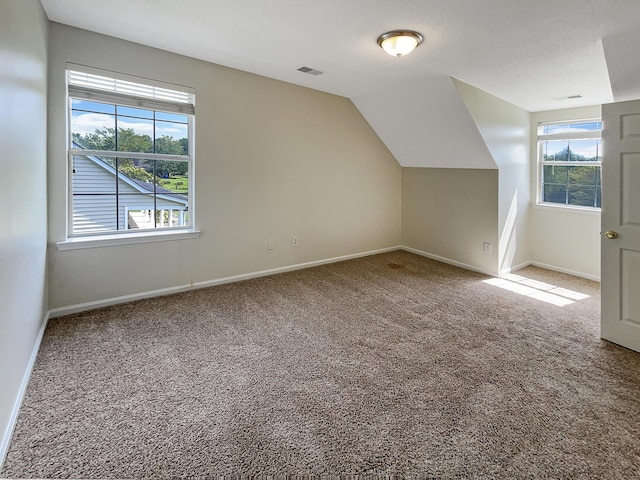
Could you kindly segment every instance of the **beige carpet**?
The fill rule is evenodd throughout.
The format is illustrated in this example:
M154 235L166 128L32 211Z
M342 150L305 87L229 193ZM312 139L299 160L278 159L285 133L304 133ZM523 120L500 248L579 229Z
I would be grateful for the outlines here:
M150 478L221 475L395 475L446 478L640 478L640 355L599 339L599 284L531 267L499 286L495 280L400 251L341 263L113 307L52 320L47 329L2 474L9 477Z

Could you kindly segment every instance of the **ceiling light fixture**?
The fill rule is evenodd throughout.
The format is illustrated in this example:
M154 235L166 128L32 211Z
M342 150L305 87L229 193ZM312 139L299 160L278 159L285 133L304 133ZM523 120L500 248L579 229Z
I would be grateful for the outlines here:
M392 56L399 57L403 56L411 52L422 43L423 37L420 33L408 30L394 30L380 35L377 40L378 45L387 53Z

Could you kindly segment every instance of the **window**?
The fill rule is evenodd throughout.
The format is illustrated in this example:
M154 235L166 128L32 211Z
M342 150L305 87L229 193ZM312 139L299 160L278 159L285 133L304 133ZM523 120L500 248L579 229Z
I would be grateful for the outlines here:
M119 233L134 234L152 229L157 230L193 229L192 202L194 99L193 92L176 90L93 74L69 70L67 74L69 105L70 220L69 237Z
M538 125L538 148L540 175L539 204L556 204L579 207L601 208L601 185L602 143L601 139L602 123L600 119L558 123L542 123Z

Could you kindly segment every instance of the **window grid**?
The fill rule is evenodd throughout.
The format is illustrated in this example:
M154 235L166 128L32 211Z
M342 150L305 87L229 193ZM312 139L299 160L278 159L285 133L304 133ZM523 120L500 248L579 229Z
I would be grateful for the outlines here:
M184 113L186 108L164 108L165 103L147 103L142 105L119 93L102 94L97 101L90 95L74 95L78 91L69 86L70 186L70 210L69 237L118 233L134 234L147 229L159 230L193 228L192 193L193 174L192 161L193 115ZM92 133L83 128L75 116L87 115L104 120ZM144 211L148 220L143 227L129 217L131 211L139 214ZM106 188L91 184L91 175L96 175L96 164ZM161 101L166 102L168 90L148 87L155 92L160 92ZM174 92L184 96L193 105L193 95ZM94 170L89 174L81 175L88 167ZM73 81L73 72L68 72L68 82ZM111 220L102 221L105 211ZM110 175L112 179L110 189L106 178ZM111 201L114 208L111 212L108 206ZM180 171L174 178L174 170Z
M600 209L601 201L601 175L602 157L601 134L602 124L599 119L577 121L545 123L538 124L538 146L539 180L538 203L593 209Z

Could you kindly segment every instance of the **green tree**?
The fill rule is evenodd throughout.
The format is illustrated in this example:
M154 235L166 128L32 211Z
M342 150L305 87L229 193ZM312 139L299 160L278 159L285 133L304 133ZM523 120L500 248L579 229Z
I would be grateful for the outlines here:
M148 135L139 134L130 128L112 128L103 128L83 135L77 133L73 133L73 141L83 148L94 150L142 152L178 155L185 155L188 143L188 139L175 139L167 134L155 139L155 153L153 139ZM155 177L168 177L176 175L186 175L188 171L188 163L176 161L158 161L124 158L119 158L117 162L119 172L133 179L149 182L153 182ZM114 168L116 164L115 158L111 157L101 157Z
M149 135L138 134L131 128L118 128L117 135L115 128L104 128L102 129L96 129L94 133L88 133L82 136L78 133L73 133L73 140L83 148L97 150L143 152L153 152L153 141Z
M187 143L187 139L177 140L167 135L163 135L163 136L156 138L155 148L157 153L176 155L186 155L187 153L184 148ZM188 162L172 161L158 161L156 164L155 174L161 177L168 177L176 175L186 175L188 171Z
M544 161L557 162L557 165L544 165L544 201L558 203L566 203L570 205L600 207L600 167L592 165L577 166L573 165L562 165L562 162L571 161L575 162L600 160L596 158L587 158L583 155L571 151L569 145L564 150L544 156Z
M155 139L155 153L167 154L178 155L184 155L185 153L181 141L177 140L172 137L167 135L164 135Z

